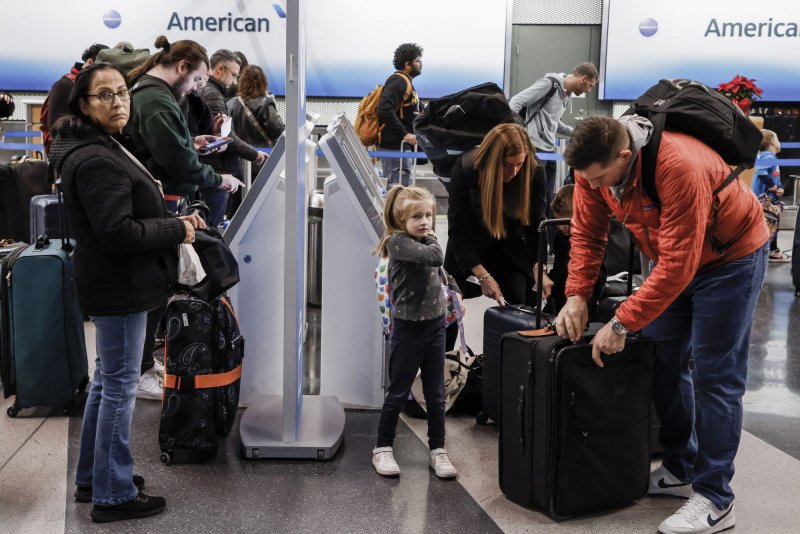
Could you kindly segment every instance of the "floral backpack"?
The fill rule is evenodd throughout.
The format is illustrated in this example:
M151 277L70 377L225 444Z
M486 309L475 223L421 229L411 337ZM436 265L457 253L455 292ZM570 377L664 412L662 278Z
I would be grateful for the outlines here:
M392 320L391 311L393 307L389 279L389 261L388 257L382 257L379 260L375 270L375 279L378 307L381 315L384 334L387 338L391 333L392 329ZM448 326L457 321L456 313L452 303L452 299L451 294L447 287L446 282L447 278L443 267L440 272L443 278L442 289L445 294L447 302L446 309L446 323Z

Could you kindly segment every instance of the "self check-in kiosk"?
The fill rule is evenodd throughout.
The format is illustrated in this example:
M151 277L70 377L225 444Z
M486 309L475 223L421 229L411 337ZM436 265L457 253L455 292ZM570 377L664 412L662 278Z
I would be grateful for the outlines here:
M320 392L324 395L334 395L346 406L380 409L384 396L383 381L384 367L382 323L377 309L374 273L378 261L371 251L384 233L382 186L366 151L346 117L342 113L328 126L328 133L320 139L319 145L331 166L333 173L325 182L325 213L323 221L322 286L322 314Z

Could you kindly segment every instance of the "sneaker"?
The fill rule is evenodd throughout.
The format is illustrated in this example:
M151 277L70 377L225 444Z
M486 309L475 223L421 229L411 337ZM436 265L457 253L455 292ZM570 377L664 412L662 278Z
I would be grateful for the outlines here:
M154 368L151 368L141 375L136 392L136 398L140 399L155 400L162 400L163 394L163 389L159 383Z
M377 473L383 476L398 476L400 473L400 469L393 456L393 447L376 447L373 451L372 463Z
M726 509L720 510L707 498L699 494L695 493L677 512L666 519L659 526L658 532L664 534L685 534L694 533L711 534L732 528L735 524L735 514L732 502Z
M163 497L149 496L140 491L135 499L116 505L108 506L94 505L91 510L91 517L94 523L103 523L123 520L143 518L156 515L164 511L166 502Z
M93 487L85 487L77 486L74 495L76 503L88 503L92 502L93 494ZM139 491L143 489L145 483L144 478L138 475L133 475L133 482Z
M693 491L691 483L681 481L676 477L662 465L657 469L651 473L649 483L648 495L667 495L687 499L693 496Z
M768 260L771 263L786 263L791 261L791 258L779 251L775 251L769 253Z
M444 448L438 448L430 451L430 466L434 471L436 476L444 479L455 478L457 475L457 471L449 459L447 452Z

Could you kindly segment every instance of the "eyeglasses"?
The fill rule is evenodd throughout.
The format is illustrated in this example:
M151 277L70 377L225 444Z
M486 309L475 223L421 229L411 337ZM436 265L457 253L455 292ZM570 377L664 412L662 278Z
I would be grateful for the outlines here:
M231 73L231 75L235 78L233 79L238 79L240 75L240 71L234 72L233 72L231 68L223 64L222 63L221 67Z
M131 94L128 89L124 89L115 93L111 92L104 92L96 94L87 94L86 97L96 97L101 103L105 104L109 104L113 102L115 96L119 98L121 102L129 100Z

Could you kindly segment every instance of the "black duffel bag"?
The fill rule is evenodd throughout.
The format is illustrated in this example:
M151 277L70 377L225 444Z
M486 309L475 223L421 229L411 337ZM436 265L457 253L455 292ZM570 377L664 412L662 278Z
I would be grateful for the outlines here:
M494 83L488 82L453 94L430 100L423 110L415 119L413 125L419 146L425 153L432 165L435 174L441 178L449 178L451 169L460 155L480 144L484 136L499 123L514 122L515 118L501 89Z
M185 288L189 293L201 299L208 301L219 296L238 283L240 279L238 262L217 228L210 227L195 230L195 239L193 246L207 275L202 281L194 286ZM184 215L197 211L207 222L209 210L205 202L197 201L189 205L184 212Z

